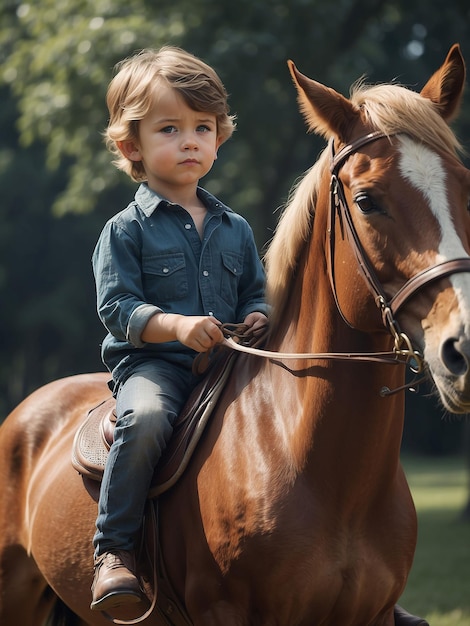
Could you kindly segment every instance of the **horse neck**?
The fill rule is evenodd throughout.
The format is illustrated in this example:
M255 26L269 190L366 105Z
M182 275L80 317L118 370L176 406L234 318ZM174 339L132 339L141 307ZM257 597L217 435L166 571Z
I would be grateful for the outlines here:
M290 433L290 445L297 467L310 466L316 475L332 465L332 459L340 459L343 468L341 478L347 491L352 481L370 480L372 469L379 480L380 468L393 474L398 463L403 424L404 406L403 393L386 398L380 397L380 390L384 385L394 389L404 383L404 367L373 362L337 361L327 359L319 361L295 362L290 383L289 402L294 409L289 415L285 414L286 431ZM349 327L338 312L327 274L322 271L325 265L320 242L313 241L303 263L304 270L292 287L292 300L299 303L286 325L287 329L279 346L279 351L326 353L331 352L350 353L391 351L392 338L378 326L370 333L359 331ZM374 304L371 298L370 315L374 319ZM287 386L279 384L280 393L285 393Z

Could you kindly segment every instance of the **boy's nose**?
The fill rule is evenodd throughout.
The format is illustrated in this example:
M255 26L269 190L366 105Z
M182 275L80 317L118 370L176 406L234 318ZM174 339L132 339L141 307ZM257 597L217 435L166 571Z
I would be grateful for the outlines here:
M189 136L183 140L183 148L186 150L195 149L199 148L196 139L193 137Z

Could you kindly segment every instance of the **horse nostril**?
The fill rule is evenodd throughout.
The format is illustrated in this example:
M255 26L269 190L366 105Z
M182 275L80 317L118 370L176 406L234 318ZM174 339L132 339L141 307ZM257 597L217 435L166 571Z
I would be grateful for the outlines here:
M468 369L468 362L466 356L461 350L459 344L459 340L455 338L450 338L443 342L441 349L441 358L444 364L453 375L460 376L465 374Z

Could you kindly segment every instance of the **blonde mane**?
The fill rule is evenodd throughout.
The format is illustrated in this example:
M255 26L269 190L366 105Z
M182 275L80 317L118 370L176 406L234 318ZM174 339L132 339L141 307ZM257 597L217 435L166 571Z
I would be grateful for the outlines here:
M432 150L448 153L455 157L462 149L460 143L451 129L439 113L438 106L418 93L396 84L385 84L370 86L358 81L351 88L351 102L359 110L365 123L389 136L396 134L406 134L415 140L425 144ZM267 294L274 313L281 311L289 295L289 290L299 257L311 235L319 186L322 174L327 166L328 155L327 151L323 151L318 160L293 187L285 205L274 236L265 256L267 275Z

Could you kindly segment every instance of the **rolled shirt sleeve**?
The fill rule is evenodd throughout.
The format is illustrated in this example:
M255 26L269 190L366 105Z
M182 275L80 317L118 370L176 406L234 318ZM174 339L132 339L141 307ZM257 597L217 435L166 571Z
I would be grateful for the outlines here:
M157 306L146 302L143 288L140 264L139 242L135 240L129 233L114 221L110 221L104 227L94 252L92 259L96 285L98 314L102 322L110 334L120 341L128 341L136 347L142 347L140 335L149 318L159 310Z
M129 343L138 348L144 347L147 344L141 340L142 333L151 317L158 313L164 312L159 307L149 304L143 304L135 308L130 317L127 329L126 338Z

